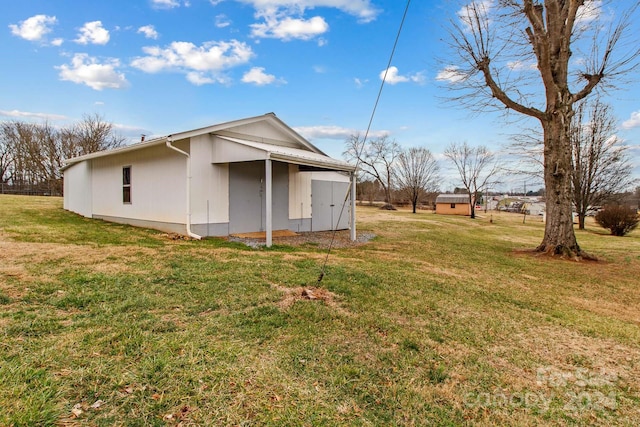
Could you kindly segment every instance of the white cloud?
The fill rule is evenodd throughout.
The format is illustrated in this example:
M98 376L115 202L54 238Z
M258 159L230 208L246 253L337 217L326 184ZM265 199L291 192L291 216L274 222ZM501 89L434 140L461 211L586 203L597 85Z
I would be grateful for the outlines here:
M631 113L630 118L622 123L622 128L627 130L633 128L640 127L640 111L636 111Z
M315 72L319 74L323 74L327 72L327 70L325 66L319 65L314 65L312 68L314 71Z
M130 65L148 73L155 73L163 71L181 72L187 75L187 79L192 83L198 85L217 82L229 82L220 72L236 66L246 64L254 55L250 46L243 42L234 40L227 42L207 42L199 47L189 42L173 42L167 48L153 47L146 47L142 49L147 55L133 60Z
M411 82L421 84L425 82L424 74L421 72L406 76L400 75L397 67L392 66L385 70L381 71L379 75L380 79L384 79L389 84L394 85L400 83Z
M51 45L56 46L60 46L64 43L64 39L60 38L57 38L51 41Z
M220 14L215 17L215 26L218 28L224 28L230 26L232 22L229 19L225 14Z
M307 20L302 18L282 17L275 15L264 15L265 23L251 24L252 32L252 36L260 38L275 38L285 40L285 41L294 39L309 40L328 31L329 26L323 17L317 16Z
M436 77L436 80L445 81L451 84L454 84L462 82L466 80L467 76L465 73L461 72L459 66L448 66L441 70Z
M271 84L276 83L286 83L286 81L282 79L278 79L273 75L265 73L264 68L262 67L254 67L247 71L242 78L242 82L247 83L253 84L258 86L262 86Z
M74 54L70 65L65 64L56 68L60 71L59 75L61 80L70 81L79 84L84 84L98 91L108 88L113 89L121 89L127 87L128 83L124 74L115 70L121 65L118 59L109 59L103 63L99 63L97 59L83 53Z
M181 6L178 0L152 0L152 4L154 8L169 9Z
M333 8L357 17L359 21L364 23L372 21L378 16L379 10L372 6L371 0L235 0L241 3L251 5L255 10L255 17L261 21L251 25L253 38L275 38L283 40L309 40L317 38L329 30L329 25L323 16L317 15L310 18L305 17L305 12L310 9L325 8ZM328 42L324 39L318 38L318 46L324 46Z
M511 61L506 64L509 69L513 71L517 71L536 70L538 65L534 62L529 62L529 63L517 60L515 61Z
M355 134L364 135L364 131L336 126L312 126L308 127L297 127L293 129L307 139L323 139L344 140ZM380 130L382 131L374 131L369 133L369 138L375 138L389 135L388 131Z
M603 4L602 0L586 0L584 4L579 7L576 17L576 25L582 26L586 25L595 20L599 18L603 11Z
M475 17L478 16L482 18L486 18L490 22L491 20L489 16L491 10L494 5L494 0L477 0L475 1L463 6L457 13L458 17L463 24L467 31L471 31L472 29L477 27L477 25Z
M151 39L157 39L159 35L154 26L152 25L146 25L139 28L138 27L137 33L143 33L146 38Z
M368 79L362 80L359 78L354 78L354 82L355 82L357 88L362 88L367 82L368 84Z
M266 11L273 13L279 11L284 13L290 16L294 14L303 15L306 9L311 9L323 7L331 8L335 8L356 17L362 22L366 23L375 20L380 11L373 6L371 0L235 0L243 3L252 5L260 15Z
M9 27L11 30L12 34L30 41L38 41L42 40L44 36L52 31L51 26L57 23L57 18L54 16L41 15L33 16L19 23L18 25L14 24L10 24Z
M193 71L186 74L186 79L191 83L197 86L216 83L223 84L230 84L231 80L227 76L221 75L210 76L205 73Z
M68 117L61 115L45 113L30 112L26 112L17 110L5 111L7 110L0 110L0 116L8 117L21 118L31 118L47 120L67 120Z
M81 28L79 32L78 37L74 42L85 45L88 44L96 44L103 45L107 44L110 38L109 31L103 28L101 21L91 21L93 22L88 22Z
M189 72L186 76L187 80L193 84L197 86L215 83L215 80L201 73L195 72Z

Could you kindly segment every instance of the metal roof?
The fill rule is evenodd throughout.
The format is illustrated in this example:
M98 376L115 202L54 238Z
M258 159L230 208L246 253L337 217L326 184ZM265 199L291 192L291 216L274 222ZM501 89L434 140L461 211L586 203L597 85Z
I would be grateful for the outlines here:
M256 149L261 153L260 157L256 156L253 160L268 159L290 163L334 170L351 172L355 170L355 166L341 160L335 159L325 155L306 150L259 142L217 135L218 138L247 147ZM229 163L234 161L222 157L214 160L214 163Z
M436 199L436 203L464 203L469 204L469 194L439 194Z
M168 141L173 142L205 134L214 134L217 132L223 132L227 129L251 123L263 121L267 121L284 132L294 141L302 146L307 148L310 151L300 149L299 151L303 153L316 154L332 161L336 162L334 169L352 171L356 168L346 168L344 162L330 158L277 117L274 113L268 113L263 115L232 121L188 131L181 132L144 141L110 150L106 150L92 153L64 160L63 171L72 165L86 160L120 154L164 144ZM269 150L273 153L277 156L276 150ZM330 161L325 161L327 166ZM247 143L251 141L241 140ZM271 147L271 144L265 144Z

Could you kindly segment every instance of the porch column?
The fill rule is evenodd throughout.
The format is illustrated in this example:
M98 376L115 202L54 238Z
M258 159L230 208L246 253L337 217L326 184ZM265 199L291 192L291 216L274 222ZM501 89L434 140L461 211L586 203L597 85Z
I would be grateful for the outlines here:
M265 211L266 229L266 246L271 248L272 244L272 163L271 159L265 159L265 179L266 207Z
M355 171L351 173L351 198L350 196L351 204L351 220L350 237L351 241L356 241L356 175Z

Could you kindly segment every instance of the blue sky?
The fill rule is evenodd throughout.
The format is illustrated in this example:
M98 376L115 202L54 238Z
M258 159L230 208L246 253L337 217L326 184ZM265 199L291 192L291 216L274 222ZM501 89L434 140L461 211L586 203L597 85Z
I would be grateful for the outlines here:
M0 19L0 48L6 61L0 71L0 120L43 121L63 125L80 120L84 114L99 113L133 141L142 135L157 136L261 114L273 112L331 156L340 157L346 136L366 128L406 3L396 0L121 0L79 2L75 0L26 0L5 2ZM473 116L442 101L448 94L446 82L437 78L444 65L436 59L442 57L447 21L456 18L461 3L447 0L413 0L373 125L373 134L388 133L403 146L425 146L439 155L449 143L465 141L499 150L516 128L494 115ZM621 125L619 135L634 147L634 162L640 177L640 87L634 75L630 84L609 98ZM624 7L636 2L621 1L613 3ZM442 185L445 190L456 184L450 180Z

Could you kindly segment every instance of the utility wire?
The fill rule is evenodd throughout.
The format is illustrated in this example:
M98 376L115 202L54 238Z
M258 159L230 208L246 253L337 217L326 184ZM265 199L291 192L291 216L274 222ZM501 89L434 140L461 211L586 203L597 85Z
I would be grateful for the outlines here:
M374 105L360 149L358 149L357 140L356 143L356 167L354 173L355 174L361 161L360 159L365 146L371 128L387 77L398 43L407 15L410 6L411 0L407 0L405 8L400 25L397 32L393 47L391 51L387 65ZM332 235L331 241L318 277L317 283L320 284L325 274L326 267L335 239L337 229L334 229ZM344 199L336 225L339 224L345 208L350 192L353 191L352 185L350 185ZM352 228L355 224L351 224Z

